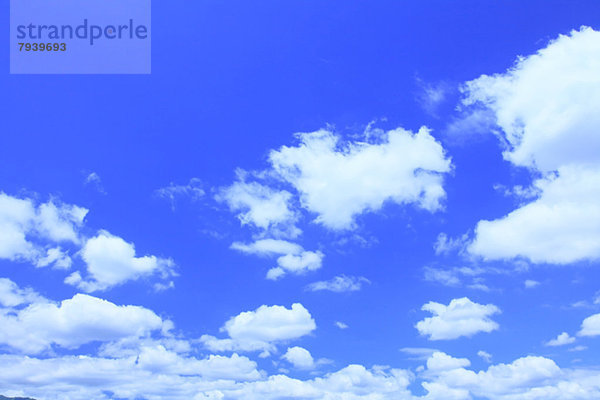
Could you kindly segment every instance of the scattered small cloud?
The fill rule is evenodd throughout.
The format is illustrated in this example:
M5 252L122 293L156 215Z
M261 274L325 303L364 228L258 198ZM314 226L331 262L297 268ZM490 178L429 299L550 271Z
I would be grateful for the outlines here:
M94 172L91 172L85 177L84 181L84 185L87 186L94 188L96 191L102 194L106 194L106 192L103 186L102 181L98 173Z
M306 286L306 290L311 291L330 291L339 293L344 292L357 291L361 290L363 283L370 283L370 281L363 277L358 277L342 275L341 276L337 276L327 281L320 281L312 283Z
M478 351L477 355L482 358L482 359L488 363L491 363L492 357L492 355L485 351L481 350L479 351Z
M196 178L191 178L189 182L185 185L178 185L172 182L167 186L156 190L155 193L158 197L168 200L170 202L171 208L174 211L176 207L177 198L186 198L192 201L197 201L205 195L205 192L202 188L202 183L200 179Z
M575 338L570 336L567 332L564 332L560 334L555 338L545 343L546 346L553 346L551 347L562 346L573 343L577 340Z

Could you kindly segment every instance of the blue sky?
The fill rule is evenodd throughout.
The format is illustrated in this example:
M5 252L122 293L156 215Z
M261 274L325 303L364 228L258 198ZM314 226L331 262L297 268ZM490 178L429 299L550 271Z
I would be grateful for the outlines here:
M600 257L600 94L600 5L593 1L505 1L315 2L172 1L152 4L152 75L0 75L3 126L0 155L0 394L50 399L594 399L600 397L600 290L597 270ZM8 48L0 53L8 66ZM8 22L6 6L0 17Z

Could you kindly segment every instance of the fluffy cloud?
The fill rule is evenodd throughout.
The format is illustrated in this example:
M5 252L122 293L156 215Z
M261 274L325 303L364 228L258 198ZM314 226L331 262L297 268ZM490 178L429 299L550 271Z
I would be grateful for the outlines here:
M584 28L569 35L563 35L533 55L519 59L516 65L506 73L481 77L465 85L465 104L488 109L493 113L501 130L499 134L506 147L504 158L515 165L527 167L546 175L534 183L531 192L540 193L538 198L498 220L478 222L475 238L468 248L470 252L488 259L504 259L523 257L537 263L563 264L600 258L600 192L600 115L597 111L600 107L600 77L597 72L600 61L600 33L589 28Z
M578 334L580 336L596 336L600 335L600 313L598 313L586 318L582 323L581 328Z
M30 303L27 307L18 310L8 309L0 309L0 343L29 354L35 354L49 349L54 345L64 348L74 349L84 344L97 341L104 342L118 340L124 338L138 338L148 336L151 332L170 327L171 323L166 323L152 311L139 306L119 306L105 300L81 294L57 304L43 298L32 291L19 289L14 283L4 279L0 283L0 301L8 307Z
M270 153L269 159L273 168L280 177L292 185L300 194L301 206L317 214L316 222L330 229L352 229L356 216L367 211L376 211L382 208L386 201L402 204L412 203L431 212L441 208L440 202L445 195L442 185L442 174L450 171L450 161L445 156L443 148L430 134L426 128L422 128L415 134L400 128L387 132L378 132L377 138L365 137L363 141L343 143L338 136L327 130L298 134L300 145L293 147L284 146Z
M574 343L576 339L572 337L571 337L568 333L564 332L560 334L555 338L545 343L546 346L560 346L569 344Z
M305 251L300 245L283 240L275 239L261 239L249 244L234 242L230 248L240 251L244 253L267 256L279 256L277 259L277 266L270 269L266 274L267 279L276 280L289 273L298 275L321 268L324 255L321 251Z
M286 353L281 357L286 360L290 363L296 368L303 369L311 369L315 367L315 362L310 352L302 347L295 346L287 349Z
M233 212L238 212L238 217L243 225L249 224L267 231L267 230L290 237L296 237L301 232L294 226L297 216L291 206L292 194L284 190L276 190L256 182L247 182L240 180L227 187L221 189L215 198L219 201L226 202Z
M220 339L207 335L201 336L201 342L209 349L216 352L229 351L252 351L261 350L267 353L274 351L276 343L296 339L306 335L316 329L315 322L306 308L298 303L294 303L290 309L280 306L268 306L264 305L253 311L243 312L236 316L229 319L220 330L228 334L229 338L225 339Z
M166 278L174 274L173 269L174 264L172 260L159 258L155 256L136 257L134 245L105 231L100 231L97 236L88 239L81 251L81 256L87 265L88 279L82 279L80 273L76 272L68 277L65 282L73 285L87 292L102 290L145 276L149 276L157 273Z
M446 354L442 352L436 351L427 359L427 370L433 372L438 372L443 371L470 366L471 364L469 360L465 358L455 358Z
M61 251L55 246L60 243L79 244L80 240L79 230L88 211L83 208L72 205L64 204L57 205L52 201L38 205L31 199L27 198L23 199L0 193L0 258L16 261L20 260L29 261L40 266L48 265L52 260L43 261L48 252L47 247L51 246Z
M362 283L370 283L370 281L363 277L356 277L341 275L342 276L337 276L327 281L320 281L309 284L306 289L310 291L320 291L325 290L334 292L338 292L359 291L362 287Z
M538 199L513 211L503 218L491 221L480 221L475 229L476 237L468 249L471 253L479 255L486 259L507 259L520 256L525 257L536 263L545 263L565 264L585 260L592 260L600 258L600 201L600 169L587 168L576 166L560 167L557 176L539 179L533 184L543 192Z
M463 393L455 398L467 400L474 397L479 398L499 400L520 399L593 399L593 392L598 393L599 386L589 381L587 377L579 376L568 377L551 359L529 356L517 360L510 364L504 364L492 365L485 371L476 372L458 367L439 372L433 382L424 382L423 387L428 390L434 389L433 395L427 396L426 399L447 399L449 395L443 393Z
M465 297L466 298L454 299L447 306L436 302L429 302L422 307L422 310L432 313L435 316L426 318L419 322L415 326L421 335L428 335L430 340L444 340L455 339L462 336L469 337L480 332L488 332L498 329L498 324L489 317L501 311L493 304L483 305L476 303Z
M215 388L226 389L234 387L236 379L249 382L262 378L262 373L256 369L256 363L244 357L234 354L230 357L212 356L202 359L184 357L157 346L142 349L138 355L122 358L103 358L84 356L69 356L42 359L9 355L0 355L0 385L4 390L39 398L63 400L105 399L118 398L132 399L141 398L156 400L165 398L174 399L219 399L223 396L213 396Z
M593 369L562 369L548 358L531 356L517 359L513 363L492 365L487 370L475 371L467 369L469 362L440 352L433 353L427 361L427 368L417 376L410 371L377 366L369 369L361 365L350 365L337 371L307 380L294 379L285 375L267 376L256 368L256 363L237 354L227 357L211 355L202 359L180 355L159 345L141 347L135 354L116 358L81 356L67 356L41 359L14 355L0 355L0 386L8 394L54 399L82 400L91 398L105 400L112 398L157 400L163 398L178 400L189 399L276 400L293 399L356 400L468 400L475 398L495 400L537 399L542 400L593 400L600 396L600 375ZM425 396L413 395L409 389L410 384L421 382L426 392Z

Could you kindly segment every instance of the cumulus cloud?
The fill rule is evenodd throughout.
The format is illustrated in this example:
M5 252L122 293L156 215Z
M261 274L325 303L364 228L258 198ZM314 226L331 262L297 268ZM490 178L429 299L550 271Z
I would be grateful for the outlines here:
M83 279L78 271L66 278L65 282L75 286L87 292L92 292L107 289L141 277L159 274L165 279L174 274L173 268L174 264L172 260L150 256L136 257L135 247L121 238L113 235L106 231L100 231L97 236L87 240L81 251L81 255L87 266L88 278Z
M135 354L119 357L68 356L44 358L26 357L15 355L0 355L0 386L6 392L30 397L81 400L92 398L102 400L113 398L133 399L142 398L154 399L167 398L177 400L189 399L276 400L290 399L407 400L467 400L473 398L496 400L529 399L562 400L566 398L576 400L592 400L600 397L600 374L594 369L562 369L553 361L547 358L530 356L518 359L508 364L491 365L487 370L475 371L468 369L469 360L450 356L440 352L432 353L427 362L427 368L416 376L411 371L378 366L370 368L353 364L331 373L305 380L297 379L281 374L269 376L258 370L255 362L236 354L229 357L211 355L201 359L182 355L156 344L141 347ZM420 382L426 395L414 395L410 390L411 385Z
M370 283L370 281L363 277L355 277L351 276L341 275L342 276L337 276L327 281L320 281L314 282L310 284L306 287L306 290L313 291L321 291L325 290L339 293L342 292L357 291L361 290L363 283Z
M230 338L221 339L208 335L203 335L200 340L209 349L216 352L231 351L252 351L263 350L265 355L274 351L277 343L293 340L309 334L316 329L316 324L308 310L302 304L294 303L289 310L283 306L268 306L264 305L253 311L243 312L229 319L221 329L221 332L226 332Z
M513 211L503 218L490 221L480 221L475 230L475 238L468 248L470 252L491 260L524 257L535 263L544 263L565 264L585 260L593 260L600 257L600 204L597 200L600 196L600 169L587 168L576 166L560 167L557 175L537 180L534 184L541 189L542 194L540 198Z
M429 211L435 211L441 208L441 201L445 196L442 174L450 171L450 160L446 158L442 147L430 134L427 128L422 128L415 134L399 128L388 132L381 132L376 141L365 137L363 141L343 142L339 136L328 130L297 134L301 144L291 147L285 146L270 152L269 159L275 172L299 192L301 206L317 215L316 222L330 229L338 230L351 229L355 223L355 217L364 212L380 211L386 201L401 204L414 204Z
M300 234L300 230L294 225L298 217L292 207L292 194L285 190L277 190L261 184L257 182L246 182L242 179L225 188L221 188L216 196L216 200L227 203L232 212L237 212L238 217L243 225L252 225L265 231L289 237L295 237Z
M231 246L231 248L247 254L251 254L267 256L277 256L277 266L270 269L267 273L266 278L272 280L276 280L288 273L299 275L321 268L324 255L321 251L305 251L302 246L288 241L276 239L261 239L249 244L234 242Z
M538 193L538 198L497 220L479 222L475 231L475 238L468 248L471 253L487 259L506 259L522 257L537 263L563 264L600 258L600 203L596 200L600 194L600 115L597 111L600 107L600 78L597 72L600 61L600 33L588 27L561 36L533 55L519 59L515 66L505 73L492 76L483 76L466 84L464 104L486 109L492 112L500 129L500 136L505 145L504 158L516 166L524 166L545 175L534 182L531 192Z
M437 372L470 366L471 364L469 360L465 358L455 358L446 354L442 352L436 351L427 359L427 370L433 372Z
M582 323L581 328L578 334L580 336L596 336L600 335L600 312L584 319Z
M290 363L296 368L301 369L313 369L315 366L315 362L310 352L302 347L295 346L287 349L286 353L281 357L286 360Z
M0 308L0 343L28 354L36 354L50 349L54 346L70 349L75 349L86 343L114 341L124 338L138 338L147 336L152 332L171 326L150 310L137 306L119 306L105 300L83 294L79 294L58 304L45 299L30 289L19 289L12 281L4 279L0 281L0 300L4 306L14 306L27 304L27 307L16 310L9 308Z
M172 182L167 186L156 190L155 194L159 197L166 199L170 202L172 210L175 210L176 202L178 198L187 198L195 202L204 196L205 192L202 188L201 180L197 178L193 178L185 185L177 185Z
M462 336L469 337L477 333L482 332L488 333L495 330L499 327L497 323L490 319L491 316L501 311L493 304L483 305L473 302L465 297L458 299L454 299L447 305L434 302L429 302L422 307L422 311L427 311L435 315L418 322L415 326L421 335L428 335L430 340L446 340L455 339Z
M81 241L79 230L88 211L84 208L67 204L56 204L52 201L37 205L33 199L13 197L0 192L0 258L8 259L14 261L29 261L40 266L50 265L51 259L44 259L48 254L47 247L59 248L55 245L61 243L78 245Z
M570 336L567 332L564 332L560 334L555 338L545 343L546 346L561 346L574 343L576 339Z

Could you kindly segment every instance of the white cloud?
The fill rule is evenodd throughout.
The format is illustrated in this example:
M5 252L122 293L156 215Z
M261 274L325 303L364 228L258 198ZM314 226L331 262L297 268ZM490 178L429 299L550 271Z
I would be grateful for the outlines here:
M440 353L428 363L433 369L423 371L418 377L427 394L423 396L412 394L409 388L415 381L415 374L407 370L376 366L368 369L361 365L350 365L337 371L307 380L294 379L283 374L268 376L256 369L256 363L235 353L232 357L210 356L202 359L182 356L160 345L142 346L136 353L125 357L107 358L84 356L68 356L39 359L14 355L0 355L0 385L5 393L40 398L79 400L119 398L128 399L145 398L151 400L166 398L175 400L200 399L265 400L300 399L349 400L469 400L473 398L496 400L538 399L542 400L594 400L600 396L600 374L594 369L561 369L551 359L531 356L520 358L509 364L491 365L487 370L475 371L467 369L468 361Z
M572 371L560 369L553 360L542 357L529 356L515 360L512 364L499 364L490 366L486 371L475 372L464 368L456 368L441 372L430 382L424 382L423 386L428 390L435 389L434 396L429 395L425 398L440 400L449 398L447 393L462 393L459 399L481 398L494 400L531 399L557 400L568 399L593 399L600 394L600 385L597 371L589 370Z
M498 329L498 324L489 317L501 311L493 304L483 305L473 302L466 297L458 299L452 299L448 306L434 302L429 302L422 307L422 310L431 312L435 316L426 318L415 325L421 335L428 335L430 340L444 340L455 339L462 336L469 337L477 333L482 332L488 333L494 330Z
M150 310L137 306L119 306L105 300L82 294L77 294L72 299L64 300L59 305L49 301L28 290L20 290L9 282L4 281L2 286L8 286L10 296L3 296L2 303L6 305L15 305L30 303L27 307L19 310L0 309L0 343L28 354L36 354L49 349L54 345L64 348L73 349L85 344L97 341L106 342L129 337L138 338L147 336L152 332L163 328L163 320Z
M48 244L54 245L61 243L80 244L79 230L88 211L84 208L72 205L64 204L57 205L52 201L38 205L32 200L27 198L23 199L10 196L0 192L0 257L14 261L29 261L34 264L47 265L51 261L46 259L47 253L46 248Z
M533 280L526 280L524 283L525 287L529 289L532 288L534 288L540 285L540 282Z
M427 370L433 372L437 372L470 366L471 364L469 360L465 358L455 358L446 354L442 352L436 351L427 359Z
M129 281L159 273L165 278L174 274L173 270L174 264L172 260L150 256L136 257L134 245L105 231L100 231L97 236L88 239L81 251L81 256L87 265L88 279L83 279L78 271L68 277L65 282L88 292L103 290Z
M522 256L536 263L545 263L566 264L578 261L596 259L600 257L600 204L597 200L600 196L600 169L589 169L574 166L560 168L557 177L544 178L536 181L535 185L543 191L540 198L510 213L503 218L491 221L479 221L475 231L476 237L469 247L469 251L486 259L507 259Z
M506 73L489 76L484 75L466 84L465 91L467 95L465 102L483 104L494 112L498 124L503 130L508 147L503 156L516 165L536 168L542 171L551 171L568 164L599 163L600 139L596 133L600 123L600 115L596 112L600 106L600 78L596 72L600 56L600 32L587 28L579 31L574 31L569 35L563 35L533 55L519 59L516 65Z
M278 266L276 271L288 272L296 274L302 274L308 271L313 271L321 268L324 255L321 251L304 251L299 254L287 254L278 258L277 261ZM276 279L280 276L278 272L278 276L273 279Z
M43 297L30 288L20 289L18 285L9 279L5 278L0 278L0 305L6 307L15 307L24 304L28 304L30 303L44 301Z
M462 284L461 280L459 276L459 271L454 269L446 270L437 268L429 267L424 267L424 278L426 281L439 283L445 286L458 286Z
M492 221L480 221L476 229L475 238L468 248L471 253L490 260L523 257L537 263L563 264L600 258L600 203L596 200L600 195L600 115L597 111L600 107L600 77L597 72L600 61L600 33L588 28L563 35L533 55L521 58L514 67L504 74L481 77L465 85L465 104L485 107L494 113L498 125L502 131L500 135L506 146L504 158L517 166L524 166L540 172L546 176L534 182L530 192L538 192L540 197L503 217Z
M306 308L298 303L294 303L290 309L278 305L272 306L263 305L254 311L243 312L236 316L229 319L220 330L228 334L229 338L225 339L219 339L209 335L203 335L200 340L208 349L219 352L226 351L252 351L263 350L267 354L275 350L275 343L293 340L309 334L317 328L315 322Z
M291 205L292 195L290 192L283 190L276 190L256 182L247 183L242 178L230 186L221 189L215 198L219 201L226 202L233 212L238 212L238 217L243 225L249 224L267 231L289 237L295 237L299 235L300 231L294 224L298 218Z
M341 275L342 276L337 276L327 281L318 281L310 284L305 288L310 291L320 291L324 290L341 293L342 292L357 291L361 290L363 283L370 283L370 281L363 277L355 277L351 276Z
M485 351L481 350L477 352L477 355L483 359L485 361L489 363L491 362L492 356L492 355Z
M578 333L579 336L596 336L600 335L600 312L584 319L581 326L581 330Z
M564 332L560 334L555 338L545 343L546 346L561 346L569 344L572 344L576 340L575 338L570 336L567 332Z
M427 360L434 353L439 351L433 348L413 347L405 347L400 349L400 351L409 355L412 356L411 359L422 360Z
M316 222L334 230L351 229L354 225L355 217L364 212L380 211L386 201L405 205L411 203L430 211L441 209L441 201L445 195L442 185L442 174L450 171L450 161L445 156L442 146L431 136L426 128L422 128L415 134L399 128L388 132L382 132L377 139L343 143L338 136L327 130L298 134L301 143L295 147L284 146L271 152L269 158L273 168L281 178L290 183L299 192L302 207L317 214Z
M84 181L84 185L90 185L94 187L98 192L102 194L106 194L106 192L102 184L102 181L98 173L94 172L90 172L86 177Z
M294 254L302 253L303 249L300 245L288 241L275 239L261 239L249 244L245 244L240 242L234 242L231 246L231 248L248 254L263 255L271 256L271 255Z
M251 254L269 256L275 256L280 255L277 259L277 266L270 269L267 274L267 279L276 280L288 273L299 275L321 268L324 255L321 251L305 251L300 245L283 240L275 239L261 239L249 244L234 242L231 246L231 248L247 254Z
M347 329L350 327L345 323L340 321L336 321L335 320L334 325L340 329L345 330L343 329Z
M310 352L302 347L295 346L287 349L286 353L281 357L286 360L290 363L296 368L301 369L313 369L315 366L315 362Z
M453 251L461 251L464 247L468 239L468 235L465 234L458 238L450 238L446 233L440 233L438 236L434 245L434 248L436 255L447 254Z
M417 84L420 89L416 96L416 99L426 113L437 118L437 111L439 107L445 100L448 94L451 89L448 84L441 82L435 84L427 83L417 77Z
M433 282L450 287L459 287L463 286L473 290L490 291L489 287L483 283L484 279L479 276L485 272L494 272L491 268L486 271L480 268L463 267L459 267L448 269L444 269L426 266L428 267L424 267L424 281ZM464 282L466 281L470 281L470 283Z
M175 207L177 198L182 197L188 198L192 201L196 201L204 196L205 192L202 188L201 180L197 178L193 178L185 185L177 185L172 182L166 187L155 190L156 195L170 201L172 210L175 210Z

